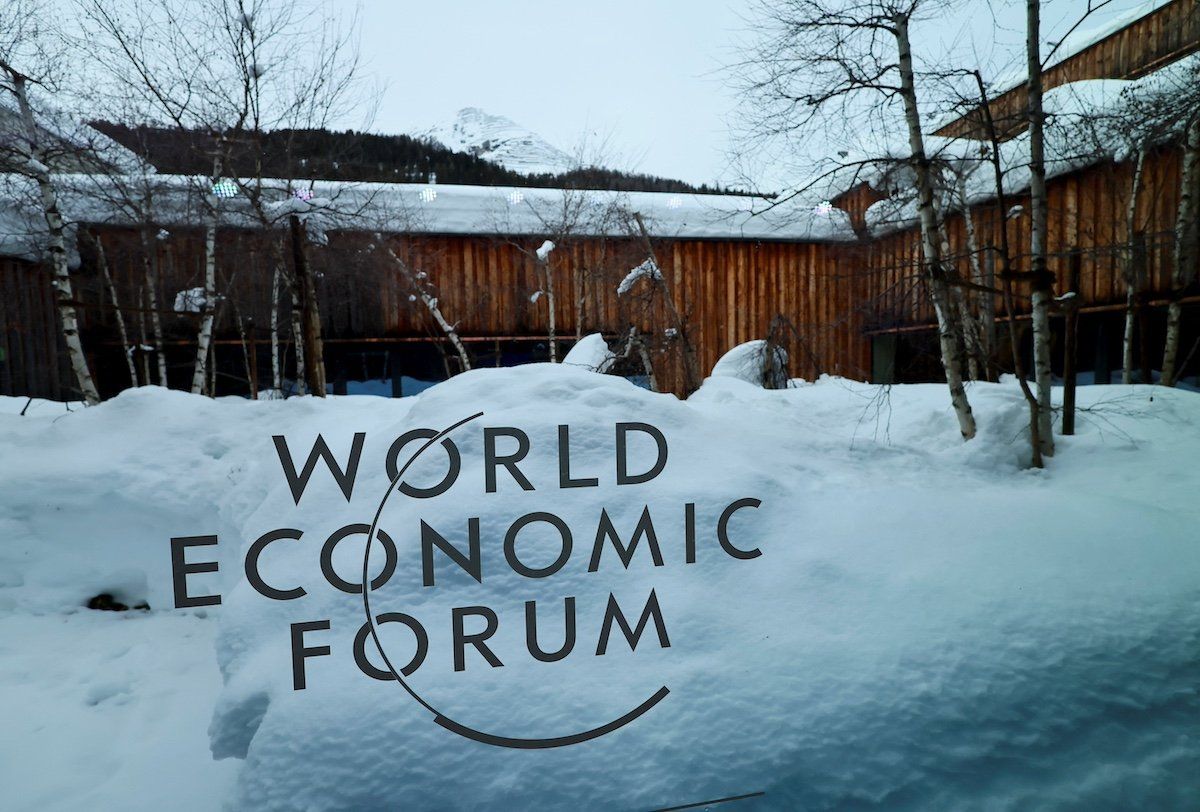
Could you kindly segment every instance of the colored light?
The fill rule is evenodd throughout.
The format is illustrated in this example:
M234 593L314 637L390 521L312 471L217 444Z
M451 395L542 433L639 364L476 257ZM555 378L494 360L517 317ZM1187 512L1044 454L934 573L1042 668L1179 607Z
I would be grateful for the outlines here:
M211 193L214 197L226 199L238 196L239 192L237 184L232 179L220 179L213 183L211 189Z

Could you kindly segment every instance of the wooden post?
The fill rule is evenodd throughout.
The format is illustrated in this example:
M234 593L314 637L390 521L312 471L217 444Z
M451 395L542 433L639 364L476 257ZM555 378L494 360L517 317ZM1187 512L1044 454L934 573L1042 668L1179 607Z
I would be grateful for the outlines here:
M1075 428L1075 407L1076 399L1078 314L1080 301L1079 290L1081 258L1078 250L1072 250L1068 258L1069 268L1069 280L1071 296L1063 302L1065 314L1064 359L1063 365L1064 385L1062 434L1068 436L1073 435Z
M258 399L258 392L259 384L257 354L256 328L252 323L250 326L249 351L251 386L250 399Z
M403 397L402 377L402 366L398 351L389 350L387 356L393 398L399 398Z
M309 394L325 397L326 385L320 320L315 279L305 250L306 228L296 215L289 215L294 270L301 308L300 321L302 335L300 339L305 363L305 381Z

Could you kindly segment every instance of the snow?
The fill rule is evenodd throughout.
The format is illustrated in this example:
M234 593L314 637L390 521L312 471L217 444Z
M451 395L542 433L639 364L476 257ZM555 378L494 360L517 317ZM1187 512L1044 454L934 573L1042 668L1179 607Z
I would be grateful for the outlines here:
M1101 23L1082 25L1056 44L1042 45L1042 54L1046 71L1105 39L1174 0L1143 0L1137 6L1122 13L1109 15L1096 14L1103 19ZM993 83L992 96L996 96L1021 84L1026 80L1027 70L1015 68L998 77Z
M317 197L304 198L294 195L280 200L269 202L263 205L264 212L271 221L281 221L292 215L297 215L303 220L313 213L328 208L332 205L331 201L325 198Z
M546 261L550 254L556 247L554 242L549 240L545 240L536 252L537 259L542 262Z
M629 292L639 279L645 278L653 280L662 280L662 273L654 259L649 257L637 266L630 270L626 277L622 279L617 288L618 295L623 295Z
M714 366L711 375L715 377L733 378L762 388L764 377L764 357L767 351L767 341L759 339L746 342L736 346L724 354ZM784 348L776 346L774 350L774 359L772 367L777 377L786 367L788 355Z
M1200 54L1190 55L1135 80L1094 79L1069 83L1048 90L1044 96L1046 175L1050 179L1108 160L1125 161L1137 142L1144 140L1152 144L1168 139L1179 123L1171 117L1178 111L1172 102L1182 95L1185 88L1194 86L1200 71ZM874 171L860 173L874 188L887 190L894 196L871 205L866 212L866 223L875 236L912 226L918 218L910 169L897 163L909 154L907 145L898 141L882 148ZM926 148L931 157L946 169L949 183L955 174L965 178L966 199L973 205L995 199L995 183L988 144L978 140L926 135ZM1001 144L1000 157L1006 194L1020 194L1029 188L1029 135L1027 131ZM1024 213L1019 204L1008 211L1010 218ZM954 199L951 208L958 208L961 201ZM1130 119L1140 122L1136 127L1129 126Z
M31 105L40 143L46 154L53 156L51 168L31 158L27 161L29 171L37 173L53 169L65 169L85 162L129 172L154 172L153 168L133 152L89 125L77 111L62 107L52 92L34 84L29 89ZM0 93L0 138L16 140L9 143L24 143L26 139L15 96L10 92Z
M616 361L616 357L601 334L593 333L582 338L570 349L562 361L563 365L576 366L595 372L606 373Z
M577 236L631 237L626 221L614 212L640 212L652 237L667 239L752 239L790 241L849 241L855 239L846 214L837 209L829 216L820 216L799 200L776 204L742 195L682 195L671 193L438 185L435 190L427 185L321 181L320 197L308 202L310 238L338 229L369 232L531 236L545 236L557 225L566 200L583 195L578 222L568 223ZM95 224L136 225L111 177L77 174L55 174L67 220ZM171 227L200 227L203 216L201 192L207 178L172 175L154 176L153 208L148 214L154 222ZM0 208L0 253L30 254L29 240L38 238L37 210L28 206L12 215L35 225L30 228L13 226L14 248L8 248L7 214ZM221 225L248 229L262 226L242 197L220 201ZM290 196L288 181L268 179L263 182L264 198L279 201L270 211L282 215L307 203ZM31 192L8 192L29 184L25 177L0 175L0 185L11 199L34 200ZM519 192L526 203L512 207L508 197ZM240 184L253 185L252 179L241 179Z
M201 313L206 305L206 296L204 287L196 287L177 292L173 305L173 311L177 313Z
M565 152L549 143L544 138L503 116L490 114L478 108L468 107L458 111L453 121L430 128L418 135L455 151L468 153L511 170L527 174L558 174L577 168L578 162Z
M981 434L961 443L943 385L872 386L833 378L773 391L714 375L686 402L564 364L469 371L411 398L342 397L249 401L138 388L92 409L19 411L25 399L0 398L0 806L11 809L649 809L762 790L761 809L1191 808L1200 793L1194 720L1200 711L1200 555L1194 462L1200 452L1200 396L1159 387L1081 387L1078 435L1064 438L1045 472L1023 469L1025 404L1014 382L970 385ZM400 545L400 567L371 597L373 612L408 611L429 629L430 655L409 681L440 709L471 727L514 735L557 735L609 720L664 684L671 692L643 716L616 732L566 749L514 750L471 742L441 727L397 685L364 677L348 652L363 617L362 598L330 588L317 567L323 538L347 522L368 522L389 482L382 461L393 438L415 426L443 427L480 409L486 416L451 435L463 454L459 481L441 497L390 502L379 523ZM573 529L576 547L560 573L526 580L507 568L499 540L515 516L549 509ZM366 432L363 457L349 503L321 464L297 507L281 475L270 437L279 433L302 456L320 432L343 461L355 432ZM217 533L219 572L189 576L191 593L221 592L223 605L205 610L172 610L168 538ZM651 484L614 485L614 422L634 420L657 426L669 441L668 464ZM438 557L436 587L421 588L416 524L422 518L463 548L467 517L481 518L482 583ZM600 608L611 591L633 613L653 588L672 644L662 649L651 626L633 653L617 632L605 657L594 656ZM480 425L521 427L532 444L520 467L538 490L523 492L502 469L497 493L484 493ZM451 670L449 608L477 604L497 610L496 669L468 648L466 671ZM601 507L625 537L648 506L665 563L637 548L627 570L607 547L596 573L586 569ZM563 596L577 597L578 645L563 661L540 664L524 653L523 601L547 607L544 647L557 646ZM259 534L282 526L304 529L303 540L272 544L261 558L264 579L308 589L300 600L268 601L243 580L244 551ZM306 660L307 689L292 691L287 624L321 619L331 626L304 638L333 652ZM762 556L741 561L723 553L712 535L717 511L748 495L763 501L732 519L731 541ZM93 595L112 589L149 600L150 612L94 612L80 608ZM571 476L599 478L598 487L559 489L557 425L570 425ZM517 549L523 560L544 567L558 546L531 527ZM697 504L697 563L683 563L683 504ZM362 545L347 541L332 563L348 579L362 566ZM444 454L414 466L410 479L421 486L441 477ZM653 447L632 439L633 472L654 456ZM383 641L404 659L405 634L382 626Z

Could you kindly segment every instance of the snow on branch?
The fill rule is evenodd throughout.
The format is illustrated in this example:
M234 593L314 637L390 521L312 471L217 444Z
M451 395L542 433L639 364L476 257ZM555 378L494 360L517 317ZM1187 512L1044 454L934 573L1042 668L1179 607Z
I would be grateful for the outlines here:
M623 295L629 292L639 279L645 277L654 280L662 280L662 274L660 268L652 257L647 259L630 271L617 287L617 295Z

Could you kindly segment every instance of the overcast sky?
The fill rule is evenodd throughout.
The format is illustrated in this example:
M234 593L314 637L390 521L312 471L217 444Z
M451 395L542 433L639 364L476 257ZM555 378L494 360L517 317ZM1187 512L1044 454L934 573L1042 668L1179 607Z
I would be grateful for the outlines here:
M730 142L728 119L738 103L720 69L737 58L737 43L752 37L751 0L421 0L361 0L362 48L368 72L387 83L378 113L370 127L376 132L411 132L452 117L459 108L472 106L511 118L571 153L586 138L592 143L607 137L611 144L609 164L696 182L734 180L726 168ZM964 0L955 14L922 23L914 33L916 42L975 50L994 72L1020 64L1024 21L1024 0ZM1050 0L1043 5L1045 40L1061 38L1090 0ZM1118 15L1159 4L1153 0L1113 0L1083 27L1102 25Z

